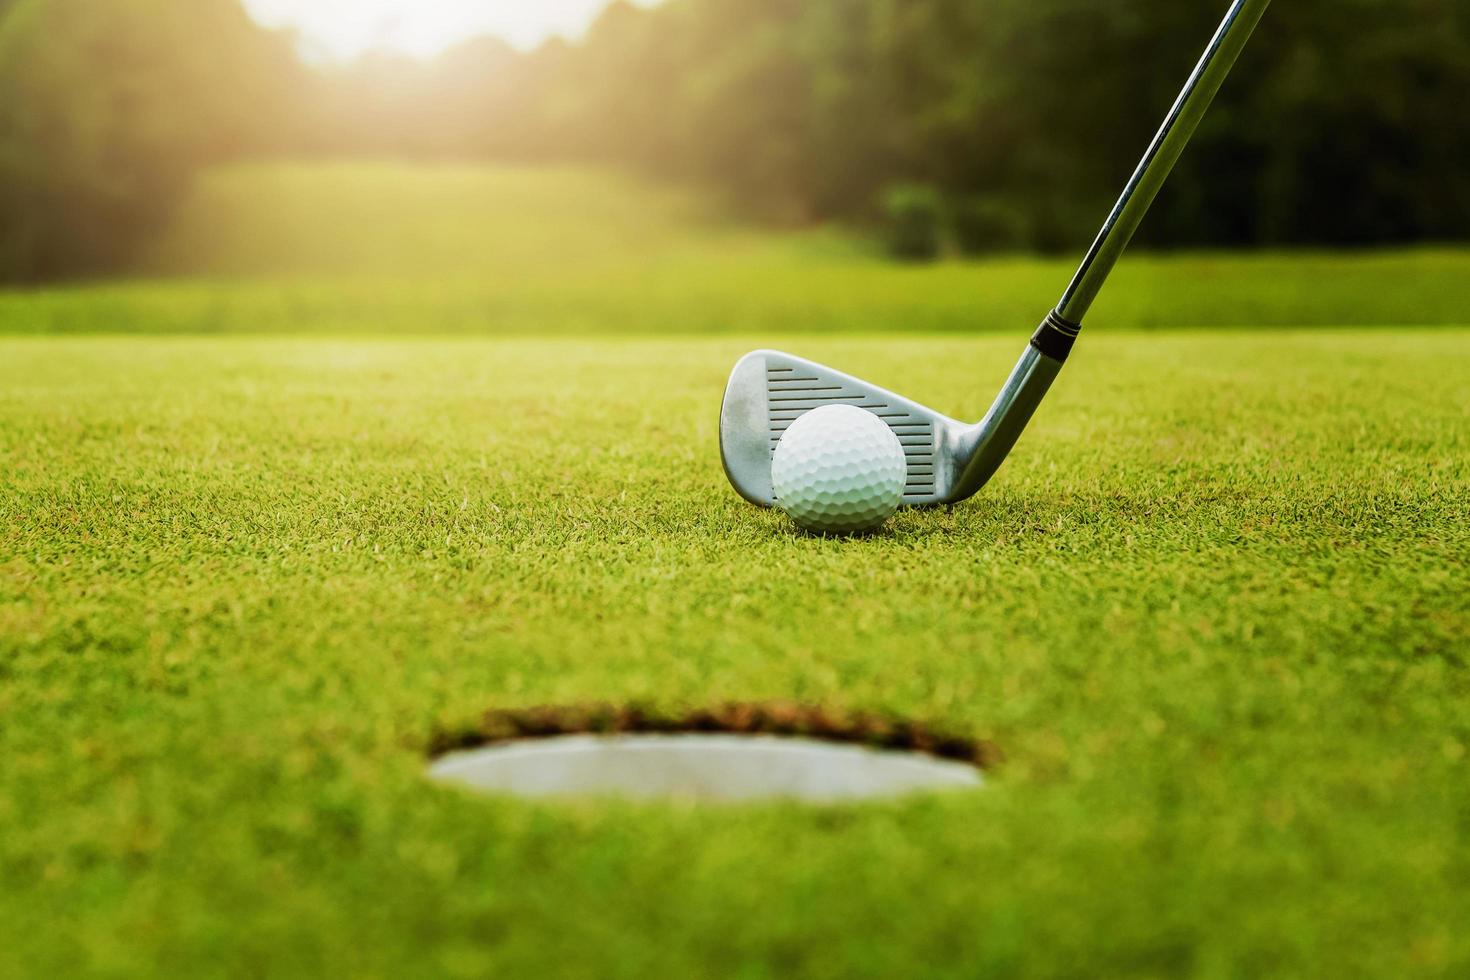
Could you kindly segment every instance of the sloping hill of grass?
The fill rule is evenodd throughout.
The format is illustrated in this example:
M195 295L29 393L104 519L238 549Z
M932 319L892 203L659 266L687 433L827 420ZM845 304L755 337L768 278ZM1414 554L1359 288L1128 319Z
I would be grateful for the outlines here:
M611 176L575 172L372 164L278 164L234 168L209 174L151 254L141 258L134 281L0 294L0 333L175 333L589 335L827 332L973 333L999 330L1022 335L1057 301L1077 257L1005 258L911 267L885 261L856 238L833 231L777 233L742 227L720 218L695 197ZM1091 318L1091 327L1433 325L1466 323L1470 294L1470 249L1422 249L1388 253L1133 256L1125 260Z
M349 162L310 165L291 163L232 167L206 174L170 228L135 270L140 275L221 278L357 278L407 280L475 279L508 287L531 279L554 282L567 274L622 267L689 250L713 250L757 238L719 221L699 197L603 173L557 169Z

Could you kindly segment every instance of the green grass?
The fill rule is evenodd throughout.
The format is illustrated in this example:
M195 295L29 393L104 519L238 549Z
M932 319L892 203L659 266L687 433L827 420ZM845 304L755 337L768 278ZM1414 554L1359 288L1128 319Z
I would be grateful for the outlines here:
M336 342L275 340L12 340L0 345L0 554L0 973L671 976L1029 975L1451 975L1467 965L1470 792L1466 582L1470 369L1465 332L1091 338L995 487L971 505L902 516L878 539L813 541L732 497L718 469L712 408L739 341ZM677 705L778 697L934 720L999 743L1009 758L983 794L834 810L553 807L477 800L423 785L421 749L434 731L470 724L486 708L598 699ZM812 341L799 346L971 415L1013 354L1013 340Z
M580 173L336 164L245 166L210 175L151 253L140 260L136 279L77 288L0 292L0 333L127 333L611 335L747 334L792 331L845 333L1025 331L1054 304L1075 268L1076 255L1044 259L1010 257L922 266L892 264L831 230L773 237L712 219L695 198L614 178ZM1437 325L1466 323L1470 248L1437 248L1361 254L1135 255L1121 266L1091 317L1094 325L1117 328Z
M1470 329L1127 330L1101 313L1013 457L981 498L954 509L901 513L883 535L848 541L813 539L735 498L718 467L715 411L727 368L751 345L777 342L889 384L960 417L978 417L1022 344L1024 324L990 337L912 332L945 319L948 299L897 285L985 279L1027 294L1051 262L892 270L842 242L695 225L672 194L666 235L693 285L669 278L653 330L715 323L701 285L788 255L757 334L640 338L638 298L590 250L568 264L566 309L553 285L503 284L554 330L571 331L568 308L613 310L572 337L0 336L0 976L535 976L540 977L1463 976L1470 967ZM919 719L994 742L1006 755L984 791L849 808L535 805L471 797L422 779L426 744L493 709L593 700L681 707L776 698ZM243 270L254 246L224 242L210 276L4 296L6 329L87 331L203 332L192 313L154 324L146 311L311 293L324 307L282 305L261 332L499 330L494 317L439 325L434 295L468 303L454 272L271 275ZM1219 269L1222 281L1267 283L1236 306L1286 297L1262 323L1320 301L1318 272L1400 263L1406 277L1363 302L1410 311L1465 298L1465 284L1438 280L1456 252L1371 258L1155 259L1119 282L1113 310L1148 307L1145 267ZM804 267L831 278L802 308L837 310L815 324L785 306ZM381 323L338 311L403 291ZM609 263L659 263L664 246L645 242ZM865 316L881 338L839 331Z

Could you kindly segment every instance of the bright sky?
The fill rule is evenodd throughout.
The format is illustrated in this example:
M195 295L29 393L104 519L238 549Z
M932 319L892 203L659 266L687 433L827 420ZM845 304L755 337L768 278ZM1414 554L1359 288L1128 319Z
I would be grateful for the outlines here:
M334 60L347 60L374 48L428 58L469 37L487 34L497 36L522 49L532 48L553 35L576 38L612 0L242 0L255 20L272 27L292 27L299 31L312 54ZM633 0L647 7L658 0Z

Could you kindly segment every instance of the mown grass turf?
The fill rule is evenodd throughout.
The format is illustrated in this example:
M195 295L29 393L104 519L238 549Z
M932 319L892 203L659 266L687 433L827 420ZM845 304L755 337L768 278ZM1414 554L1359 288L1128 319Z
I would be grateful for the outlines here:
M771 236L715 220L692 196L586 173L347 164L238 167L209 176L151 253L139 260L137 280L0 294L0 333L221 333L437 335L663 335L813 332L852 333L1026 331L1056 302L1075 267L1076 255L1044 259L1008 257L922 266L894 265L833 231ZM1090 320L1097 325L1138 328L1464 324L1470 251L1462 247L1359 254L1135 255L1120 267Z
M217 976L1457 976L1470 969L1470 719L1467 495L1470 485L1470 333L1451 330L1089 334L996 484L961 508L900 514L886 535L849 541L811 539L734 498L718 469L715 414L727 366L757 338L649 340L0 339L0 975ZM472 798L422 780L423 746L488 709L591 699L678 707L774 697L922 719L996 742L1008 757L982 792L844 808L545 805ZM779 339L963 417L978 417L1019 348L1024 331L1001 338Z
M1070 259L892 267L835 233L772 236L715 221L697 199L593 175L352 165L239 168L209 177L131 282L0 293L0 520L0 976L505 976L1460 975L1470 966L1470 687L1469 536L1470 336L1463 327L1470 253L1133 257L1119 270L1065 375L996 483L965 507L900 515L885 535L853 541L812 540L734 498L719 472L714 416L728 365L750 345L780 343L889 384L963 418L979 417L1035 321L1066 282ZM470 798L423 781L425 747L491 709L586 701L637 702L670 712L766 698L900 716L995 743L1007 756L983 793L835 809L542 806ZM1358 330L1127 333L1118 327L1359 325Z

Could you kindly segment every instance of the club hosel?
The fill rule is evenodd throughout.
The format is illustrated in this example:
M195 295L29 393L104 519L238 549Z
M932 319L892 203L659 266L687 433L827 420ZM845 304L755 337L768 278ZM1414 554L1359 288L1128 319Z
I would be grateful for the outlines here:
M1031 346L1043 354L1059 363L1065 363L1074 345L1081 328L1080 324L1063 317L1058 310L1053 310L1047 316L1031 339Z
M970 459L958 481L952 502L972 496L988 482L1008 455L1061 370L1065 352L1058 358L1045 351L1034 340L1026 348L987 415L979 424L965 432L957 457Z

